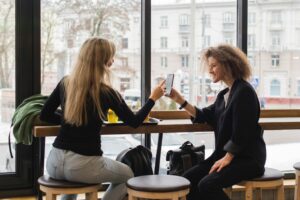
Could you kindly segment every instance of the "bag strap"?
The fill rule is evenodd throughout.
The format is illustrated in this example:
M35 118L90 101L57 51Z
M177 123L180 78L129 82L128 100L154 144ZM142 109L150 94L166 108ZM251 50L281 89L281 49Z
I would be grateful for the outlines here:
M183 170L185 171L190 168L192 167L192 162L191 155L189 154L185 154L181 155L181 156L183 163Z

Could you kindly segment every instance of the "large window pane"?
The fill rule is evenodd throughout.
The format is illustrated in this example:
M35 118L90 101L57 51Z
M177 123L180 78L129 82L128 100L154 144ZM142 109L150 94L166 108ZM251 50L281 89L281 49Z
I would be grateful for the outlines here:
M221 1L213 0L206 1L190 0L181 1L171 0L152 0L151 29L152 27L151 40L151 65L151 83L153 88L160 80L166 78L167 74L171 73L175 74L174 82L173 86L183 94L188 101L195 105L202 106L208 105L213 102L218 91L225 86L218 84L213 84L210 77L207 72L200 67L200 54L203 49L221 43L228 43L236 45L236 1L230 0ZM171 135L179 142L167 145L169 137L164 135L161 160L161 171L163 174L166 170L166 164L165 157L167 150L177 148L186 140L190 140L196 145L206 144L207 150L206 156L209 156L214 146L213 134L209 133L179 133ZM163 97L156 104L155 109L162 110L177 110L178 106L168 98ZM167 26L161 27L162 18ZM154 150L156 147L155 141L151 143Z
M42 94L50 94L60 79L71 72L78 52L81 45L87 38L96 36L112 40L118 49L115 57L115 61L111 69L113 73L112 79L113 87L121 93L129 105L134 109L138 108L141 104L140 100L141 80L140 76L141 72L141 2L136 0L116 0L108 1L104 0L88 2L84 0L62 0L58 1L46 0L41 0L41 68ZM111 157L115 157L118 152L114 149L107 148L112 140L111 136L103 139L103 143L104 153ZM114 140L123 145L117 148L123 147L125 148L134 143L127 137L120 137ZM52 146L53 138L46 141L48 147Z
M300 62L300 36L299 32L300 28L300 1L294 1L292 2L286 1L271 0L266 2L249 1L248 18L248 57L252 65L253 75L251 82L253 86L256 90L260 98L262 108L271 109L290 109L300 108L299 85L300 72L299 68ZM267 144L267 166L273 167L283 170L293 170L292 164L300 159L295 148L300 146L300 139L296 133L300 131L283 130L281 131L266 131L265 138ZM278 119L284 121L287 119Z
M8 148L8 135L10 127L11 121L15 108L15 1L11 0L0 0L0 128L0 173L7 172L15 172L15 159L11 159ZM12 141L14 138L12 135Z

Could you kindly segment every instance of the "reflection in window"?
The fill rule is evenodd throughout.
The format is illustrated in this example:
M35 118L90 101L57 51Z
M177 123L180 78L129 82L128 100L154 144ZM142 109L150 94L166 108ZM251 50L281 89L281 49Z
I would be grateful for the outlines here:
M282 19L281 12L280 10L275 10L271 12L271 23L273 24L277 24L282 23Z
M166 68L168 65L168 61L166 56L162 56L161 59L161 67Z
M122 49L128 49L128 38L123 38L122 41Z
M182 55L181 58L181 66L185 68L187 68L189 64L189 55Z
M231 12L225 12L223 15L223 23L233 23L234 22L233 13Z
M249 12L248 15L248 25L254 25L256 22L256 13L254 12Z
M185 48L189 47L189 37L187 36L182 36L181 41L181 47Z
M280 63L280 55L276 54L272 54L271 57L271 63L272 67L279 67Z
M166 37L161 37L160 39L161 43L160 41L160 47L163 48L168 48L168 38Z
M271 41L272 47L279 47L281 44L281 35L280 31L272 31L271 34Z
M273 79L270 84L270 96L280 96L281 90L280 92L281 88L280 81L276 79Z
M300 80L297 80L297 96L300 96Z
M160 19L160 28L167 28L168 26L168 17L166 16L161 16Z

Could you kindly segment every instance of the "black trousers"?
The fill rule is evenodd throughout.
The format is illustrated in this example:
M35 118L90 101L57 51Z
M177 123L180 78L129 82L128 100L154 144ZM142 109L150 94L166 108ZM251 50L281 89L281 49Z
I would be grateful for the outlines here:
M252 159L244 158L234 158L230 164L224 168L219 172L215 172L208 174L211 168L215 161L210 160L206 160L202 162L198 165L193 167L184 173L183 176L188 179L191 183L190 192L187 197L188 200L229 200L228 196L223 192L223 189L245 180L261 176L264 172L264 167L259 165L257 162Z

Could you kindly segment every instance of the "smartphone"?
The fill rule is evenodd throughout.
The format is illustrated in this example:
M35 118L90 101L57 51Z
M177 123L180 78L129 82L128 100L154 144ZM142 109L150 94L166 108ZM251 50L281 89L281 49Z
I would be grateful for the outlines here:
M168 74L166 80L165 85L166 83L166 90L165 94L166 96L170 95L172 88L173 84L174 74Z

